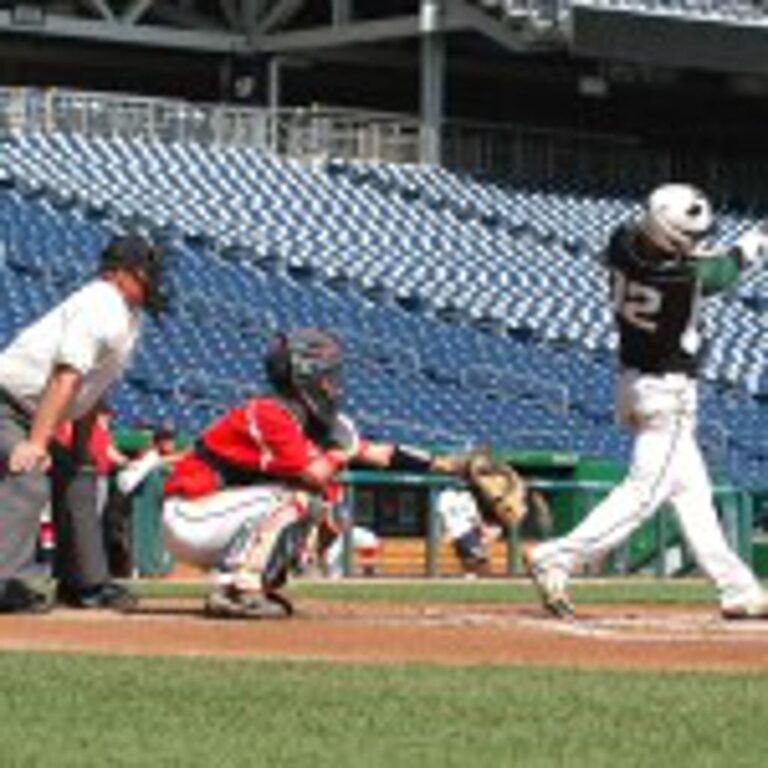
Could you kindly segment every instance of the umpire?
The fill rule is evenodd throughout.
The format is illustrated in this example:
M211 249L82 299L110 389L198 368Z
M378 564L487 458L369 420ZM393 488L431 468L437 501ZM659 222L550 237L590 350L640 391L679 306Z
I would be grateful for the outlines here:
M53 495L57 537L57 599L73 607L125 609L135 601L130 592L110 582L95 502L95 476L87 465L87 442L94 416L105 393L124 371L138 341L142 324L142 309L159 309L162 259L159 250L143 235L131 233L115 235L103 250L97 276L18 334L0 354L0 613L40 613L52 607L49 599L29 586L19 575L33 557L41 512ZM63 451L51 440L58 426L69 419L75 424L72 448Z

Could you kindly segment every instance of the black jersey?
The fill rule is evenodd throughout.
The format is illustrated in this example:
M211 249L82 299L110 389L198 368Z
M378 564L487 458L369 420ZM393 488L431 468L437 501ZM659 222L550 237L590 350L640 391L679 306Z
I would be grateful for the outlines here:
M699 320L700 286L695 270L684 262L649 254L647 240L639 240L636 225L627 223L617 228L609 242L606 259L609 268L614 310L620 341L619 358L623 367L632 368L649 374L682 373L695 376L701 343L698 326Z

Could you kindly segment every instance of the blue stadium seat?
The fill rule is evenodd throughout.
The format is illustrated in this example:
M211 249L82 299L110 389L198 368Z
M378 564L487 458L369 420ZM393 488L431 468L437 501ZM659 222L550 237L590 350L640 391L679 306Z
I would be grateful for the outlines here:
M96 256L113 222L140 222L169 234L173 305L160 325L151 322L134 370L115 396L127 416L154 420L169 414L183 427L194 428L222 402L183 391L192 371L206 371L222 381L261 384L260 357L265 338L276 326L319 324L336 328L355 353L348 383L350 407L383 435L405 438L430 434L455 442L486 441L505 445L520 440L568 442L586 452L620 456L627 442L612 424L612 352L616 344L599 256L608 227L639 211L637 197L595 195L570 187L537 189L509 180L482 180L434 169L353 163L331 159L325 165L306 166L248 148L222 148L132 140L34 134L12 141L2 166L7 183L0 184L0 290L8 307L1 330L4 339L93 271ZM765 307L768 303L768 277L763 270L745 281L738 290L715 300L705 317L717 329L703 371L711 390L739 391L744 398L727 412L728 434L760 435L753 413L764 414L768 385ZM514 374L560 384L567 392L567 408L558 410L554 387L540 385L556 402L542 402L513 386ZM723 212L724 237L743 231L760 212ZM466 375L485 366L501 373L502 386ZM761 462L745 448L739 454L750 468ZM722 414L707 406L705 420L722 421Z

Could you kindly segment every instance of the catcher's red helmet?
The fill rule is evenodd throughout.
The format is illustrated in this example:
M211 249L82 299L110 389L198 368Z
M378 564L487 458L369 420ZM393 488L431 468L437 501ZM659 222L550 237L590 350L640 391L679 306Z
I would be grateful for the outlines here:
M285 332L278 332L270 342L264 360L265 372L270 383L279 394L295 399L304 405L312 416L324 426L329 427L335 422L342 395L341 374L343 353L340 342L329 332L314 328L303 328Z

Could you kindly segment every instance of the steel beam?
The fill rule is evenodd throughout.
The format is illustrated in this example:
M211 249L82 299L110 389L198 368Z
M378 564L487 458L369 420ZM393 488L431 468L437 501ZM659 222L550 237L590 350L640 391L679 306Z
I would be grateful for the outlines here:
M124 11L119 18L120 23L129 25L136 24L146 12L154 2L154 0L134 0Z
M85 4L96 13L99 18L108 21L115 21L115 13L106 0L85 0Z
M511 29L506 25L478 9L460 0L455 0L447 4L444 26L445 30L471 30L494 42L501 47L514 53L527 52L541 47L531 36L531 32L523 33ZM552 48L551 42L547 47Z
M259 25L259 31L263 34L268 33L284 24L292 18L301 8L304 4L304 0L279 0L272 8L262 19Z
M259 51L276 53L298 51L310 51L314 49L328 48L400 39L407 37L417 37L420 33L418 15L412 15L354 23L337 27L327 26L265 35L257 34L253 41L254 48Z
M5 32L40 37L54 37L162 48L194 50L214 53L245 52L247 48L245 35L213 30L184 30L155 25L138 25L79 19L55 14L47 14L43 24L32 27L14 23L11 12L0 10L0 33Z

